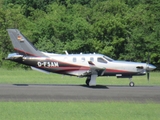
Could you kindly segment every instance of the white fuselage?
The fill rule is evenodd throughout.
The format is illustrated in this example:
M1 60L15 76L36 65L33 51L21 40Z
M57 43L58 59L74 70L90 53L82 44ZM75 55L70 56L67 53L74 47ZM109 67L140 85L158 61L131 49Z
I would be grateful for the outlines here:
M104 70L104 72L101 76L106 75L115 75L118 77L125 75L142 75L146 74L147 64L145 63L134 62L122 61L117 61L110 58L106 56L99 54L62 54L64 55L56 54L51 54L47 53L46 55L50 58L47 58L54 61L60 66L57 67L62 67L67 70L67 74L78 76L82 76L86 74L87 72L91 72L92 70L96 71L97 70ZM64 67L62 64L68 65ZM94 64L89 64L89 62L91 62Z

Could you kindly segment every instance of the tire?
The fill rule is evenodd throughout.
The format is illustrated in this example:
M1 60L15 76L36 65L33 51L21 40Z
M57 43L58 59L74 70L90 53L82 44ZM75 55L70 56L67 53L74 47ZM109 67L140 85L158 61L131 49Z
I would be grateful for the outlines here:
M87 78L86 81L86 85L89 86L90 78Z
M134 82L130 82L129 85L130 87L134 87Z

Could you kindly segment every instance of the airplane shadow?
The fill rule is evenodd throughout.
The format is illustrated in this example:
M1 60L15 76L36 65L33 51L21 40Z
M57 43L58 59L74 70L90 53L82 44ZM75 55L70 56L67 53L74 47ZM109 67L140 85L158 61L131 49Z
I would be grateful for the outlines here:
M14 84L12 85L19 86L29 86L29 84Z
M64 87L62 86L72 87L76 86L79 87L77 86L81 87L95 89L110 89L112 87L125 87L129 88L127 87L131 88L144 87L156 87L154 86L139 86L141 85L138 86L130 87L127 85L100 85L92 86L88 86L84 84L78 85L80 84L13 84L11 85L22 87L23 85L23 87L27 86L25 87L30 86L59 86Z
M86 88L99 89L108 89L110 88L105 85L101 85L91 86L83 85L79 85Z
M18 87L27 86L32 86L30 85L39 86L63 86L61 87L66 86L72 86L70 87L74 86L78 86L87 88L98 89L108 89L110 88L105 85L100 85L92 86L88 86L84 84L80 85L72 84L12 84L15 86L20 86Z

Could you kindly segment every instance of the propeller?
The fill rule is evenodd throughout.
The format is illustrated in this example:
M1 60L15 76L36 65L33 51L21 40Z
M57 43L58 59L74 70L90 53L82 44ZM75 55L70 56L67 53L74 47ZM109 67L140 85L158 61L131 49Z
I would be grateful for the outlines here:
M147 75L147 79L149 83L150 77L150 71L149 67L150 59L150 54L148 52L147 63L147 69L146 67Z
M148 83L150 78L150 73L148 71L147 73L147 77Z

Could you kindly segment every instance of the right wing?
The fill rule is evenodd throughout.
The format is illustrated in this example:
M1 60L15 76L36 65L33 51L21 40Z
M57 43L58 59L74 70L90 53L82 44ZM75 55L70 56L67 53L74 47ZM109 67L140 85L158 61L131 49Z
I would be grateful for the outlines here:
M89 66L90 64L90 69L88 71L84 72L82 76L86 76L95 75L101 76L105 73L106 69L105 67L101 68L103 67L99 67L95 65L92 61L88 61Z

